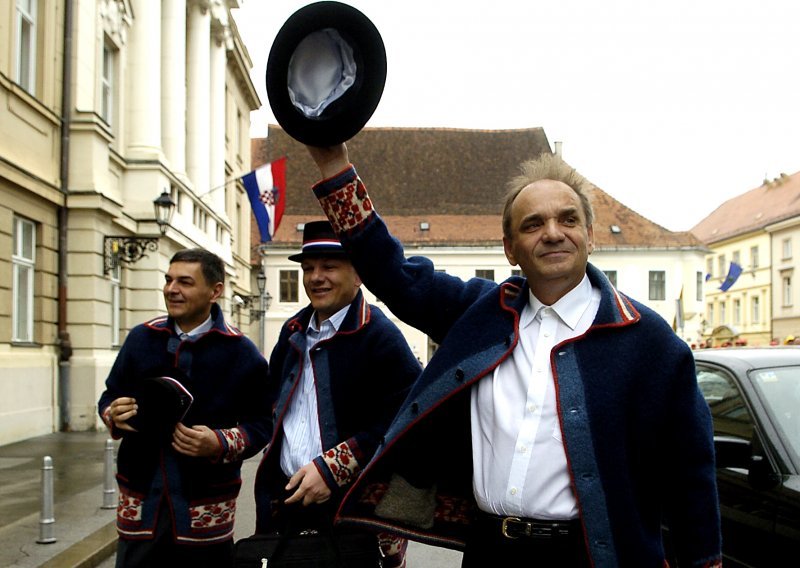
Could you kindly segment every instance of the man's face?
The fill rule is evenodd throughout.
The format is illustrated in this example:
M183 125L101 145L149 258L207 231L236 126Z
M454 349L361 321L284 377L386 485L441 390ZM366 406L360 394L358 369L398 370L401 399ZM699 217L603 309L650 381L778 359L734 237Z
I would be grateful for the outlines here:
M562 182L551 180L540 180L525 187L513 202L511 212L511 236L503 239L506 256L512 265L519 265L524 273L535 296L544 303L550 305L556 301L580 283L585 273L588 257L593 248L593 228L586 225L586 218L578 196L571 188Z
M175 262L170 265L166 275L163 291L166 307L169 314L177 323L181 329L187 332L201 324L209 316L212 304L220 297L223 289L223 283L219 282L211 284L207 282L202 272L201 264L197 262Z
M312 307L316 310L319 324L353 301L361 284L361 280L349 260L338 257L305 257L300 264L303 272L303 283L306 293L310 299Z

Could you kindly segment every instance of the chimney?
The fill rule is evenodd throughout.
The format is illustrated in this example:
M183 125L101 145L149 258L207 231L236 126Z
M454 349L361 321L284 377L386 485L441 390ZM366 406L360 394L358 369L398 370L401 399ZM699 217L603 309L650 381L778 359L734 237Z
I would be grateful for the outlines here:
M562 157L562 141L554 141L554 152L556 156Z

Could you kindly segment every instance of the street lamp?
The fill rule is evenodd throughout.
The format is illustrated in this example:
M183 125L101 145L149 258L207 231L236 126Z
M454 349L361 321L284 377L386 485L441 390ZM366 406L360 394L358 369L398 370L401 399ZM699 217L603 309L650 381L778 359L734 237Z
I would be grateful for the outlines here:
M266 287L266 282L267 278L262 265L256 278L259 295L259 349L263 354L265 347L265 334L266 318L265 316L267 308L265 293Z
M107 274L118 267L120 263L133 264L145 256L147 251L154 252L158 250L158 244L159 236L105 236L104 241L104 273ZM155 220L158 225L161 236L165 235L167 227L170 225L176 204L165 189L161 195L153 201Z

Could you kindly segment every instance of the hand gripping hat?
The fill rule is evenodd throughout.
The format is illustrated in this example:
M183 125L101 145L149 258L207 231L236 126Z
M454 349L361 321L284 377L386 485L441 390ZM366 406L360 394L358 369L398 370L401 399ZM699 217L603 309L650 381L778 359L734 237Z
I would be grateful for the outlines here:
M178 422L182 421L193 401L193 397L181 382L171 377L163 376L143 378L138 384L133 396L138 406L137 414L128 420L128 424L141 433L149 435L164 436L171 434Z
M290 16L278 33L271 48L266 69L266 88L271 109L280 126L294 139L311 146L331 146L348 140L361 130L376 109L382 94L386 77L386 57L384 44L378 30L364 14L352 7L338 2L324 1L307 5Z
M303 240L301 252L288 257L290 261L301 262L306 257L319 257L323 256L336 257L342 257L346 258L347 254L340 241L333 231L331 224L327 221L313 221L305 224L303 230Z

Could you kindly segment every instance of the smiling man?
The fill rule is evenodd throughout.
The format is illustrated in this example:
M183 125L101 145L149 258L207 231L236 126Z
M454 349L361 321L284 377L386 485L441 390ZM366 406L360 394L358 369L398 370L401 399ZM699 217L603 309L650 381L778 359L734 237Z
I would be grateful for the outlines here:
M255 454L265 445L269 431L269 407L267 403L267 362L252 342L226 323L217 301L223 294L225 269L222 259L203 249L188 249L174 254L165 277L163 293L168 314L132 328L110 372L98 404L99 413L115 438L122 438L118 456L118 479L120 495L117 524L120 538L115 565L123 568L184 565L218 567L232 566L233 526L242 460Z
M582 568L653 567L666 565L661 523L670 527L680 566L707 567L720 565L720 531L710 414L696 383L692 353L661 316L615 289L600 270L587 261L595 243L589 183L559 157L548 153L521 164L520 174L509 181L502 219L504 251L510 264L519 266L524 276L513 276L501 283L475 278L466 281L436 270L429 258L407 257L377 212L343 145L326 148L308 147L324 178L313 190L366 286L402 319L440 344L386 433L385 440L344 501L337 518L340 523L390 531L436 545L465 549L462 567L521 566Z
M274 408L274 423L272 440L260 464L256 481L257 532L264 533L291 528L295 530L331 530L336 509L342 498L374 451L421 368L398 328L376 307L367 303L360 289L361 280L327 220L305 223L301 253L288 257L301 265L304 289L311 303L285 323L270 359L270 399ZM386 535L380 536L384 567L399 566L404 562L405 541ZM378 543L375 536L364 533L361 546L375 551L377 564Z

